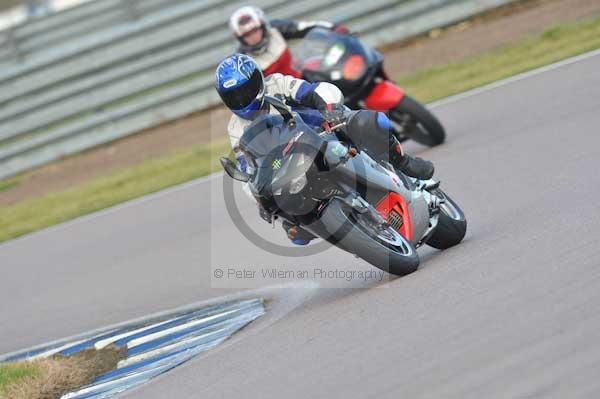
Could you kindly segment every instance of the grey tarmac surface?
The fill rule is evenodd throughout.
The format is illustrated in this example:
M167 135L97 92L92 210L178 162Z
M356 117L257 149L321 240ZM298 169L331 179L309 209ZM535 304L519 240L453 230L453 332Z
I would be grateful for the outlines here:
M316 282L339 287L313 290L302 305L265 328L248 328L230 343L123 397L128 398L308 398L593 398L600 397L600 247L598 199L600 192L600 55L441 106L435 109L449 131L449 141L440 148L406 147L435 162L443 187L466 211L470 229L464 244L443 252L423 248L421 270L409 276L382 281ZM0 246L0 353L251 287L258 282L211 280L212 269L232 267L349 268L366 271L371 267L335 249L307 258L281 258L257 249L240 235L221 204L220 178L211 180ZM257 217L252 204L240 200L242 215L264 236L286 243L279 227L274 231Z

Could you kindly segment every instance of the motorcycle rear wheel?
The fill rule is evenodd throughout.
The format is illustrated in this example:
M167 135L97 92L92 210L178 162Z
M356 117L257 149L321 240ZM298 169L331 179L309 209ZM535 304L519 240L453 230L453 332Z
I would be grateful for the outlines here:
M427 245L440 250L447 249L460 243L466 235L467 227L467 223L465 215L458 205L447 195L441 189L435 189L432 193L446 200L440 207L440 212L437 227L433 234L427 241Z
M437 118L424 106L410 96L405 95L399 104L389 112L390 119L401 128L401 134L398 138L401 140L408 138L412 139L423 145L432 146L436 146L442 144L445 140L446 135L445 130Z

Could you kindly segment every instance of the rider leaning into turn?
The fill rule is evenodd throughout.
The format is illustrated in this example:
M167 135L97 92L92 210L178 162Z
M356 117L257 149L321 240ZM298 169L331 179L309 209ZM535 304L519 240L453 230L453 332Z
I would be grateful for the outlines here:
M301 73L293 68L291 53L286 40L303 38L312 28L317 27L334 30L341 32L348 32L343 25L336 25L330 22L322 21L306 21L296 22L288 20L277 20L267 21L262 10L252 6L245 6L235 11L230 17L229 24L231 31L240 43L238 52L252 57L263 71L264 76L268 76L274 73L280 73L300 78Z
M223 102L233 113L228 126L228 134L242 170L246 171L247 163L243 155L238 148L239 141L246 128L258 117L265 114L278 114L278 111L264 101L264 95L276 97L285 102L292 111L304 108L317 109L320 114L319 121L304 121L311 126L327 123L332 126L339 123L345 108L343 104L344 100L342 93L335 85L326 82L310 83L300 79L276 73L265 78L261 69L251 57L241 54L235 54L222 61L217 68L215 87ZM345 134L359 150L366 149L373 156L387 160L397 169L409 176L425 180L430 179L435 171L432 162L412 157L404 153L398 141L391 131L391 123L384 113L363 110L354 112L345 129ZM314 237L295 226L283 225L294 244L305 245ZM262 218L271 221L271 216L264 209L260 209Z

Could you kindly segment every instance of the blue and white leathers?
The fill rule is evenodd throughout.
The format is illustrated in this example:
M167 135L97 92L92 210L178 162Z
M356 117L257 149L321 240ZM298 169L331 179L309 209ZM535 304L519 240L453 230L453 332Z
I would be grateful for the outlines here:
M337 87L329 83L311 83L293 77L280 74L273 74L264 79L264 90L262 94L277 97L294 106L290 108L299 114L308 125L315 126L320 126L323 121L317 108L323 108L327 104L343 104L344 100L343 95ZM231 110L235 113L231 117L228 127L228 132L232 147L236 149L246 127L250 125L256 114L250 115L252 113L246 111L242 113ZM248 163L240 151L236 155L241 170L248 172ZM297 239L292 241L295 245L306 245L311 241L306 239ZM243 190L254 200L254 199L246 183ZM268 113L278 114L277 110L269 108Z
M302 105L302 108L298 107L289 107L294 111L298 111L308 125L318 126L320 122L318 118L318 113L316 105L310 106L306 102L306 98L315 98L319 101L329 104L343 104L344 100L343 95L339 89L334 85L326 82L318 83L311 83L293 77L280 74L272 74L264 79L264 95L274 96L283 99L284 101ZM233 114L228 125L228 132L232 147L236 148L245 129L253 120L242 117L236 113ZM275 109L270 109L269 112L275 114L279 114Z

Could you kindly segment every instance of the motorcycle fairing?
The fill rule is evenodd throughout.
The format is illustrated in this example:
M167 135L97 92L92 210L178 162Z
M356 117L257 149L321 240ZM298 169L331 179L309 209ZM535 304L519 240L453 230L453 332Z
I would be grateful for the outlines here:
M398 230L407 240L412 241L413 239L413 231L410 213L408 205L404 198L397 193L391 192L377 204L376 209L381 215L385 219L393 225L392 219L396 217L401 217L401 224ZM395 212L398 216L394 216Z
M364 198L376 208L381 205L385 204L386 199L392 198L392 204L384 207L391 212L396 205L401 206L399 214L408 221L405 230L399 232L407 239L415 243L429 227L429 219L428 202L422 191L417 190L415 185L405 178L385 168L371 158L363 151L338 168L341 178ZM381 215L388 219L389 213Z
M405 94L401 88L390 81L385 80L376 84L374 88L364 100L363 99L366 108L377 111L386 112L395 107L401 102Z

